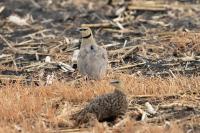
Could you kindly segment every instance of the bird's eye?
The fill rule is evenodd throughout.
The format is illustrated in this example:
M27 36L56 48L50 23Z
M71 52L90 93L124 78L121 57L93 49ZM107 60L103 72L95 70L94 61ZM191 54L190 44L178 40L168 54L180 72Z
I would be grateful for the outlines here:
M92 51L94 48L92 44L90 48L91 48Z
M81 28L78 30L82 31L86 31L88 29Z

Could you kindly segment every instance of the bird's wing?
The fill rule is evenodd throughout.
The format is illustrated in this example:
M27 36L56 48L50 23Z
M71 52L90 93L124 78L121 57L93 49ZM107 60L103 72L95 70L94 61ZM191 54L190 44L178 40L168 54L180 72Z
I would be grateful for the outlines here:
M80 49L80 51L78 57L79 58L85 58L85 57L88 53L88 51L84 49Z
M107 60L108 57L107 52L104 48L100 47L99 47L96 53L96 56L100 58L102 58L106 60Z

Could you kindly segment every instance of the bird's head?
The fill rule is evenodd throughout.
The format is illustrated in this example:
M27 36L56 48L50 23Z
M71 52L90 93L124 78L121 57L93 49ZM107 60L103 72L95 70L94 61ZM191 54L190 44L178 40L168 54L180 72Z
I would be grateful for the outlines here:
M109 83L115 87L115 88L120 89L122 88L122 81L118 80L113 80Z
M88 27L82 27L78 29L81 34L82 38L88 38L92 36L92 30Z

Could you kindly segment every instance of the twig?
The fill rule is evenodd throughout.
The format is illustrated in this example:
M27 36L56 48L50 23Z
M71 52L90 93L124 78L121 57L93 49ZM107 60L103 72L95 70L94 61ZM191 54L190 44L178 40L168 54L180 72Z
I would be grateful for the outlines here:
M114 47L122 44L119 43L111 43L113 44L109 44L102 46L105 48L107 48Z
M109 32L122 33L134 33L134 31L129 29L119 29L121 30L107 28L106 29L102 29Z
M132 46L134 47L129 50L119 58L122 60L128 56L128 55L133 54L139 51L139 50L138 46Z
M109 55L113 55L112 56L117 54L121 54L128 50L132 48L132 46L128 47L126 47L115 50L112 50L108 51Z
M159 109L165 109L177 107L181 107L194 108L198 109L199 107L192 104L193 105L182 103L173 103L165 105L161 105L160 104Z
M110 27L111 25L111 23L107 22L108 23L103 23L89 24L83 24L80 26L87 27L91 27L95 28L102 27Z
M58 131L61 132L65 132L69 133L80 132L80 133L83 132L88 131L88 129L82 129L84 128L78 129L80 128L76 129L63 129ZM57 131L47 131L53 133L59 132Z
M147 63L137 63L139 64L128 65L120 67L114 69L116 72L116 70L120 70L127 69L135 67L146 64Z
M128 9L131 10L138 10L153 11L166 11L167 9L167 5L165 3L151 2L147 2L149 1L145 2L144 1L142 2L138 1L138 2L133 3L128 6Z
M0 38L4 41L7 46L13 50L14 49L16 49L3 37L0 33Z
M179 97L182 95L176 94L169 94L167 95L135 95L131 96L130 95L131 99L138 98L162 98L165 97L163 98L172 97Z
M27 78L25 76L21 76L9 75L0 75L0 79L3 80L23 80Z
M41 34L45 32L51 31L51 29L45 29L38 31L24 36L21 38L25 38L30 37L32 38L32 36L36 35L37 34Z

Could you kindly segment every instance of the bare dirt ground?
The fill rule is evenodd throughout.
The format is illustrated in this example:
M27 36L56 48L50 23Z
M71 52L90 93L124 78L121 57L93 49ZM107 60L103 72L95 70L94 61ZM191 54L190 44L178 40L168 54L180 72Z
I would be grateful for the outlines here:
M158 0L152 1L140 0L112 0L108 1L70 0L59 0L55 1L47 0L1 0L0 5L0 87L0 132L128 132L148 133L161 132L168 132L175 133L179 132L196 133L200 132L200 48L200 5L198 0ZM109 85L109 80L117 78L123 80L125 91L128 97L129 107L127 114L121 119L115 121L100 123L94 120L80 127L74 126L74 121L70 119L71 114L75 113L86 105L93 97L113 91L113 87ZM98 44L106 48L108 52L110 65L108 75L103 81L83 81L76 69L76 66L72 60L73 51L80 48L80 36L76 29L82 25L91 27L97 40ZM147 106L145 106L148 101L151 104L157 113L150 114Z

